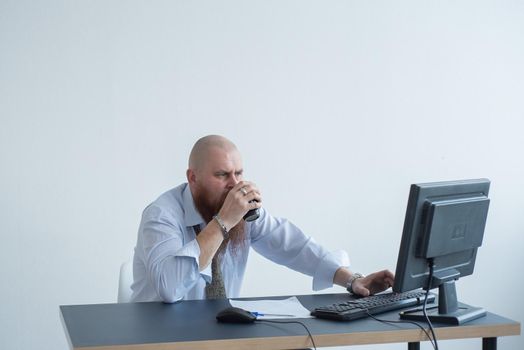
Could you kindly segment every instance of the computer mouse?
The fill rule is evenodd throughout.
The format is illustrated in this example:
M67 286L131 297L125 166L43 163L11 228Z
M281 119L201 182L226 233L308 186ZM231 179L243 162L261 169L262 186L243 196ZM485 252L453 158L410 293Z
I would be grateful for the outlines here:
M233 307L229 307L220 311L216 316L217 322L230 323L252 323L256 320L256 316L250 312L241 308Z

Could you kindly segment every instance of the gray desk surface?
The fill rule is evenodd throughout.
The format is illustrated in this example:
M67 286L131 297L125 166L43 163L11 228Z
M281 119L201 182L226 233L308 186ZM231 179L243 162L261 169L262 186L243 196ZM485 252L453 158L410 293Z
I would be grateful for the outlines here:
M159 302L139 303L76 305L60 306L61 315L66 334L73 349L151 349L155 348L168 349L238 349L250 347L276 349L310 347L311 344L303 327L297 324L273 324L265 323L243 324L226 324L218 323L215 318L216 313L229 305L228 300L194 300L168 304ZM414 325L408 324L394 325L384 324L368 318L350 322L313 319L300 319L312 332L317 346L327 346L422 341L426 339L424 333ZM485 338L520 334L520 323L488 312L485 317L470 322L462 326L436 325L437 338L443 339L472 338L476 337ZM317 306L344 301L350 296L346 293L334 294L303 295L298 297L302 304L310 310ZM398 310L380 315L381 319L398 320ZM280 299L284 296L257 298L260 299Z

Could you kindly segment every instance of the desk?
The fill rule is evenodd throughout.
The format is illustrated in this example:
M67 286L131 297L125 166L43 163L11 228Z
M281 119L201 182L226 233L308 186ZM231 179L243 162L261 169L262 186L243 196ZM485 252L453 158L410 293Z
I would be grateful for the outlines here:
M216 321L215 316L217 312L229 305L226 299L221 300L194 300L168 304L160 302L117 304L104 304L60 306L62 320L71 349L110 350L118 350L185 349L189 350L204 349L291 349L311 347L311 343L303 327L297 324L273 324L265 323L243 324L223 324ZM317 347L407 342L410 349L418 349L419 342L426 340L425 334L417 327L409 324L393 325L382 324L371 319L365 319L349 322L313 319L300 319L312 332ZM483 338L483 349L495 349L497 336L520 335L520 323L488 312L487 316L467 323L461 326L434 325L437 339ZM317 306L344 301L349 297L347 293L297 296L303 305L310 310ZM381 314L382 319L398 319L398 311ZM278 299L284 297L269 297L264 299Z

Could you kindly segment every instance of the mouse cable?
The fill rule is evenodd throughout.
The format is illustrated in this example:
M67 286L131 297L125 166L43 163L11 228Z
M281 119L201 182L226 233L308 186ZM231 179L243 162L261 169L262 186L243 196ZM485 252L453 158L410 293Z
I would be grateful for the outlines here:
M292 323L299 324L303 327L304 327L308 334L313 346L314 350L317 350L313 337L310 331L305 324L299 321L280 321L263 319L261 320L256 320L256 322L278 323L284 324L286 323L290 324Z

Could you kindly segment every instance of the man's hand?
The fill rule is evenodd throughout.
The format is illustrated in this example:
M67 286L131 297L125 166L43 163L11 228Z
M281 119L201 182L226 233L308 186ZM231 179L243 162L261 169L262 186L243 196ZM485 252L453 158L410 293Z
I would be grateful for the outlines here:
M224 203L218 214L228 229L230 229L238 223L249 210L261 207L262 198L258 189L254 183L246 181L241 181L233 187L229 192L224 201Z
M393 286L394 282L394 277L393 273L388 270L382 270L384 271L377 272L370 274L365 277L354 280L352 284L352 289L355 294L363 296L367 296L375 294L383 291Z

